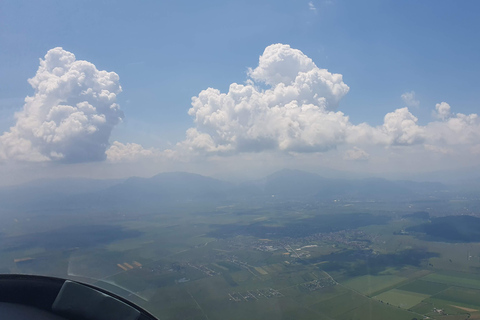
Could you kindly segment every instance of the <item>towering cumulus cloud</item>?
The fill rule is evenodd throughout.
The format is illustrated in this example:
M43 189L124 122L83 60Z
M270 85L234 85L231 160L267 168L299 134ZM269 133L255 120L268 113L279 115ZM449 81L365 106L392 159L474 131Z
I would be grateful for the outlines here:
M372 146L407 146L423 144L428 151L445 150L443 145L472 144L480 140L480 123L476 114L467 115L450 113L450 105L444 102L437 104L433 114L437 120L424 126L418 125L418 119L409 111L408 107L400 108L385 115L383 124L374 127L366 123L352 124L347 116L336 110L340 100L348 93L349 87L342 81L342 76L317 67L314 62L300 51L283 44L275 44L267 47L260 57L258 66L248 71L249 78L245 84L232 83L227 93L211 88L201 91L199 95L192 98L192 105L188 114L194 118L195 126L187 130L186 139L177 145L176 149L199 154L232 154L242 152L258 152L266 150L276 150L290 153L327 151L342 144L354 146L354 151L347 152L346 159L369 159L368 154L355 145ZM402 96L407 105L419 106L413 91Z
M312 60L300 51L283 44L275 44L266 48L259 60L258 68L248 70L250 78L245 85L235 83L231 84L228 93L222 93L218 90L210 88L203 91L196 97L192 98L192 107L189 111L189 115L193 116L197 127L187 130L187 139L179 145L193 151L226 153L240 151L260 151L270 149L276 149L286 151L321 151L331 148L343 140L348 126L348 119L343 113L334 111L342 97L348 92L349 88L342 80L342 76L317 67ZM269 88L265 89L259 88L265 85Z
M120 122L123 115L116 102L116 95L121 92L118 75L114 72L100 71L91 63L86 61L76 60L73 54L58 47L48 51L44 58L40 60L40 65L35 76L28 81L35 91L34 95L25 99L23 110L15 114L16 124L0 137L0 159L9 159L29 161L37 161L54 160L66 162L80 162L105 160L110 134L114 126Z

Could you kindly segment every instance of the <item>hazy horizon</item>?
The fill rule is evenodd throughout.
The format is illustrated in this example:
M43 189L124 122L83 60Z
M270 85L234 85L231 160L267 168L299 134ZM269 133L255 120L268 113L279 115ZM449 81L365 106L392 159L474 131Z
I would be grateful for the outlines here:
M480 176L476 175L472 175L470 171L462 172L427 172L420 175L416 174L408 175L391 175L369 174L355 173L344 171L331 170L327 168L319 168L315 171L305 169L291 168L281 168L276 170L256 172L252 172L248 175L242 174L235 175L227 172L218 172L208 173L183 170L161 171L150 174L139 175L135 174L120 176L107 174L103 176L99 175L89 176L80 174L64 175L57 177L49 175L29 176L22 180L16 180L15 183L11 183L7 180L0 183L0 188L7 188L19 186L35 186L39 183L70 181L110 181L114 183L120 183L131 178L138 178L149 179L167 174L188 174L197 175L234 184L241 184L251 182L260 181L277 174L286 172L294 174L298 173L300 174L305 173L333 181L357 181L375 179L396 182L402 181L424 183L441 183L447 185L455 185L473 183L475 186L480 180Z

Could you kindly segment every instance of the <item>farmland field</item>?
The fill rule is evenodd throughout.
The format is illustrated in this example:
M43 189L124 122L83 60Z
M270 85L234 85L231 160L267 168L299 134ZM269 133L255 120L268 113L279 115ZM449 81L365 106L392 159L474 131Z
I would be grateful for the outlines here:
M362 305L358 308L341 315L336 319L343 320L361 320L365 319L374 320L383 320L387 319L392 320L409 320L415 318L416 314L397 308L383 304L379 302L371 302Z
M364 294L369 295L380 290L396 285L408 279L406 278L393 275L380 275L376 276L370 275L366 275L358 277L352 278L346 281L342 282L342 284L354 290Z
M453 287L433 296L434 299L437 300L449 301L453 305L462 306L466 308L471 308L475 309L480 310L480 291L478 290L469 289Z
M395 289L393 289L376 296L374 298L385 303L389 303L391 305L397 306L404 309L409 309L423 301L425 299L429 297L429 295L411 292Z
M333 318L337 318L341 315L357 308L366 303L370 303L368 299L356 293L350 292L346 292L345 294L323 301L317 304L311 306L312 309L317 310Z
M455 273L434 273L430 274L423 278L423 280L440 283L444 284L449 285L459 286L467 288L480 289L480 275L474 275Z
M421 280L417 280L415 281L407 284L398 288L399 289L401 290L414 292L429 295L433 295L446 289L450 287L449 286L445 284L436 282Z

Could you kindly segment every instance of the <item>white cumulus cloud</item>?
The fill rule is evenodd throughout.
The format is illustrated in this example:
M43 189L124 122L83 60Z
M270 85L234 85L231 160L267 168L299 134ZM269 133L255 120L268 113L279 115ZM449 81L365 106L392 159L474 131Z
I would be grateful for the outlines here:
M152 158L160 155L160 151L154 148L146 149L139 144L133 143L126 143L126 144L116 141L106 150L107 160L111 162L132 162L143 159L148 158Z
M409 145L421 142L424 140L424 134L425 136L424 128L417 124L418 120L407 108L401 108L387 114L384 119L384 125L380 131L388 136L388 144L399 145Z
M343 140L349 123L348 118L343 113L334 111L341 99L350 89L342 80L342 76L317 67L312 60L300 51L281 44L268 46L260 57L258 67L248 71L250 78L245 85L235 83L231 84L228 93L221 93L218 89L208 88L192 99L192 107L188 112L194 119L196 127L187 130L187 139L179 145L190 150L222 153L259 151L273 149L288 151L320 151L332 148ZM262 83L270 87L266 89L258 88Z
M449 105L443 102L436 105L434 114L437 120L422 126L407 107L397 109L385 115L383 125L373 126L367 123L353 124L345 114L337 110L339 102L348 93L349 88L343 81L342 76L317 67L311 59L299 50L283 44L275 44L267 47L260 57L258 66L248 71L248 78L245 84L232 83L225 94L214 88L208 88L192 98L192 106L188 113L193 117L195 126L187 130L186 139L178 144L176 149L199 154L232 154L248 152L277 151L290 153L315 152L322 152L334 149L340 145L353 145L402 146L423 145L426 151L447 154L451 153L447 146L477 144L480 140L480 128L477 114L452 114ZM402 95L405 103L411 106L418 106L414 91ZM357 154L361 159L369 156L355 147L346 157L354 159Z
M31 161L57 160L67 162L83 162L104 160L110 134L114 126L120 122L123 115L116 102L117 94L121 92L118 75L114 72L100 71L90 62L75 59L75 55L58 47L48 51L44 58L40 60L40 65L35 76L28 81L35 91L33 96L26 97L23 109L15 114L16 124L0 137L0 159L7 159Z
M401 97L404 103L407 107L418 107L420 104L420 102L416 99L414 90L410 92L406 92L401 95Z
M266 48L259 60L259 65L247 73L250 77L244 85L235 83L231 84L227 93L223 93L216 89L208 88L192 99L192 107L188 112L194 119L196 127L188 129L186 140L180 143L179 147L197 152L214 153L256 152L266 150L277 150L289 152L316 152L329 150L340 144L365 142L386 145L407 145L421 143L425 137L425 129L417 124L418 119L405 108L398 109L386 115L382 126L373 127L368 124L353 125L347 116L336 110L340 100L348 93L349 88L343 81L342 76L317 67L313 61L299 50L283 44L275 44ZM266 89L260 88L264 84L268 85Z
M357 161L368 160L370 156L366 151L362 149L355 146L353 149L347 150L344 155L344 159L347 160L352 160Z
M443 120L447 119L450 115L451 114L450 110L451 108L449 104L445 102L440 102L442 103L437 103L435 107L435 111L433 111L433 114L435 118Z
M51 49L41 61L37 73L29 82L35 90L34 95L26 98L24 108L15 115L16 124L0 137L0 160L84 162L90 161L133 162L145 159L168 162L192 164L199 161L226 159L223 155L237 155L244 160L255 154L283 155L292 159L315 158L320 153L339 148L340 152L324 154L323 159L368 160L372 163L393 152L407 156L419 151L421 156L430 155L432 159L446 158L463 151L469 154L480 154L480 120L477 114L454 113L448 102L437 103L433 112L434 120L424 125L420 124L418 119L406 106L385 114L383 122L375 126L367 123L354 124L338 107L341 99L350 91L341 74L335 74L319 67L301 51L284 44L274 44L267 47L259 58L258 66L248 69L248 77L244 84L232 83L226 93L214 88L208 88L193 97L188 113L193 119L193 126L186 131L186 138L168 150L147 149L136 143L123 143L116 141L110 146L109 139L112 130L124 117L116 102L116 95L121 92L118 75L114 72L100 71L91 63L75 59L73 54L60 48ZM414 91L402 95L406 105L416 106ZM382 153L383 148L391 150Z
M478 144L480 141L480 120L477 114L471 114L467 115L460 113L454 114L450 113L450 106L446 103L443 102L436 105L436 113L441 120L442 121L434 121L427 124L426 129L429 141L434 141L448 145L456 145L463 144L461 145Z

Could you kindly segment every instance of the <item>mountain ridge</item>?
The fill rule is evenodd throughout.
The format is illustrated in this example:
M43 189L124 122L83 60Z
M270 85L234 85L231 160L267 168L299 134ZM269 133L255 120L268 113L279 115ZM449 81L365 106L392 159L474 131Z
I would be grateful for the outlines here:
M440 192L450 192L449 187L440 183L405 181L395 181L379 178L355 179L339 179L325 178L315 173L299 170L283 169L259 179L237 184L193 173L183 172L163 172L149 178L131 177L124 180L61 179L56 186L54 180L43 181L38 181L33 185L28 184L11 188L0 188L0 200L5 206L14 208L16 203L27 207L40 204L48 207L57 206L80 208L84 207L105 208L138 208L147 207L152 208L168 204L172 205L186 203L214 203L271 201L273 196L277 201L298 201L311 202L339 200L352 201L396 201L410 199L417 199L434 196ZM75 191L75 186L79 181L83 184ZM92 186L90 190L85 190L87 186Z

